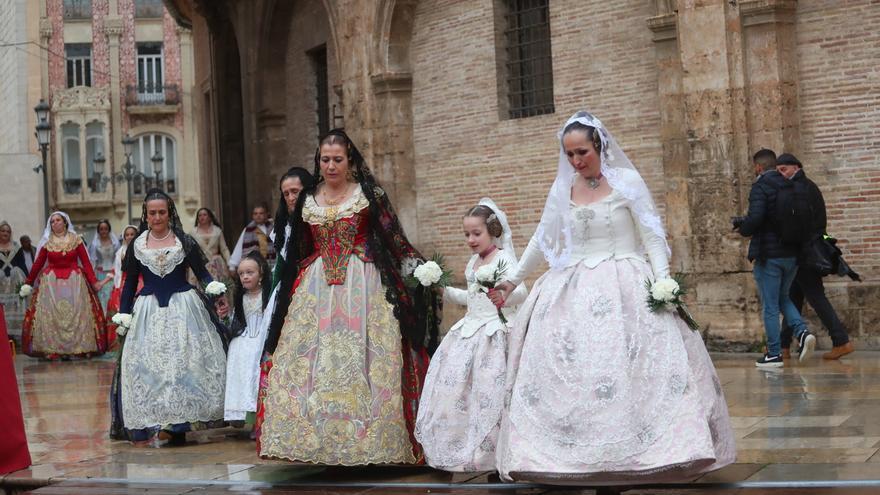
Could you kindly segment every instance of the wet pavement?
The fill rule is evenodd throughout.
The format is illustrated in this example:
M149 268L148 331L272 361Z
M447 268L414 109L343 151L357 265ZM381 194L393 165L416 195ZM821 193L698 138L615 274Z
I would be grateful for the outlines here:
M451 474L420 467L326 468L259 459L248 433L231 428L189 434L187 446L157 449L137 448L108 438L108 395L113 369L112 360L49 362L18 356L16 365L33 467L0 478L1 490L42 494L174 494L189 493L304 494L408 493L461 494L502 493L593 493L589 490L488 483L487 473ZM737 437L738 463L693 481L690 485L669 487L636 487L627 493L652 494L753 493L792 494L880 494L880 352L858 352L837 362L825 362L816 356L804 365L793 365L781 370L757 370L753 364L756 355L722 354L712 355L724 388Z

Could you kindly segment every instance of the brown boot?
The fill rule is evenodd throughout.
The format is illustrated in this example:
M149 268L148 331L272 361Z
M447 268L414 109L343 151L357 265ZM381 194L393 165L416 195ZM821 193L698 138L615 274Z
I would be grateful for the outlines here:
M822 357L826 360L836 360L843 356L854 352L854 347L851 341L846 343L840 346L833 347L831 351L824 353Z

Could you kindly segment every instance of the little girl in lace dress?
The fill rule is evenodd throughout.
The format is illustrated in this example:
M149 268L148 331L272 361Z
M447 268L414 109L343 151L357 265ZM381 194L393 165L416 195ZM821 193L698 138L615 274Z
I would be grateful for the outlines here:
M465 215L463 221L466 240L473 253L465 271L468 289L444 288L445 301L468 307L466 316L451 327L431 360L420 402L415 431L416 438L423 446L427 463L435 468L451 471L482 471L495 469L495 448L504 400L507 352L507 328L502 318L511 319L514 306L525 300L528 291L521 283L505 301L498 292L484 285L492 286L492 275L497 274L499 282L505 273L514 273L517 268L517 259L512 244L512 236L504 214L490 199L483 199ZM477 273L490 275L488 280Z
M237 422L247 420L252 424L256 410L260 371L260 360L266 336L266 327L261 324L271 289L271 273L267 262L258 251L252 251L243 258L237 269L239 277L234 298L235 302L229 325L231 333L234 337L229 346L227 361L226 386L224 413L224 420Z

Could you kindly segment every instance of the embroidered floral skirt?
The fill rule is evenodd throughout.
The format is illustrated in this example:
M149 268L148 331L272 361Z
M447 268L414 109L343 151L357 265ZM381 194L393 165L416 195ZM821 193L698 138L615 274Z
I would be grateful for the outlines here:
M84 276L78 271L72 271L66 280L57 278L54 272L48 271L40 275L40 285L34 289L23 324L22 345L24 352L29 356L55 358L65 356L89 356L103 353L106 349L106 330L104 314L99 301L89 286Z
M407 347L402 341L398 324L375 266L351 255L344 285L327 285L321 257L306 268L294 293L273 359L264 369L268 371L268 380L258 420L261 425L259 449L262 456L325 464L354 465L390 463L414 463L417 459L404 407L414 411L418 401L418 391L405 399L402 390L406 388Z
M699 334L691 330L671 312L652 313L647 309L645 280L653 277L649 265L641 260L608 260L591 269L582 263L561 271L550 271L539 279L514 321L509 345L508 382L513 388L498 439L498 464L501 477L554 483L650 481L682 479L732 463L735 458L735 445L724 396L712 363Z
M490 471L495 469L495 448L502 415L505 384L507 334L501 330L487 337L481 328L471 337L463 338L459 329L454 329L445 336L432 358L421 399L416 426L416 437L423 447L427 463L435 468L451 471Z
M167 307L160 307L154 295L139 296L134 304L132 325L125 336L117 372L120 411L125 429L154 433L160 428L180 432L197 429L202 425L223 418L226 359L222 341L210 319L206 306L194 290L173 294ZM137 436L129 432L129 437L134 440L146 440Z

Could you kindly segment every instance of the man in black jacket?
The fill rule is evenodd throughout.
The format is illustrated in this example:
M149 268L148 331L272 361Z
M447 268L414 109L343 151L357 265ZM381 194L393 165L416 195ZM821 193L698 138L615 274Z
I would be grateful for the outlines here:
M823 324L828 330L832 341L833 349L822 356L824 359L835 360L854 351L854 345L850 342L846 329L826 296L821 273L807 264L800 263L794 283L791 288L790 297L800 313L805 299L815 311ZM813 238L819 238L827 232L827 215L824 199L818 186L806 176L801 163L793 154L782 154L777 159L777 171L789 180L806 183L812 210L815 214ZM792 341L792 329L785 320L781 338L783 353L785 358Z
M776 214L776 206L778 191L787 185L786 180L776 169L776 155L771 150L763 149L754 154L753 160L757 177L751 188L747 216L733 219L734 228L746 237L751 237L747 258L754 263L753 272L762 304L763 319L767 341L767 353L755 363L759 367L783 367L780 337L780 313L782 313L799 341L799 360L803 361L813 352L816 340L807 327L788 295L797 272L797 247L784 243L778 233L780 222Z

